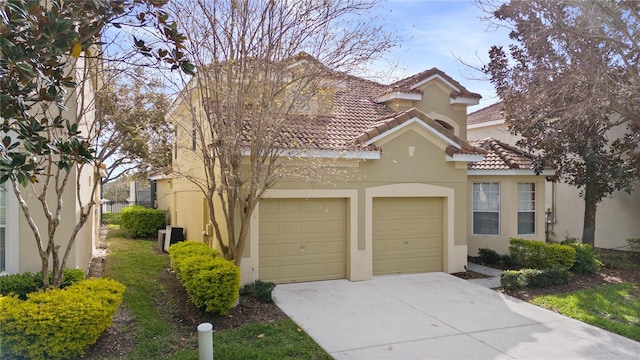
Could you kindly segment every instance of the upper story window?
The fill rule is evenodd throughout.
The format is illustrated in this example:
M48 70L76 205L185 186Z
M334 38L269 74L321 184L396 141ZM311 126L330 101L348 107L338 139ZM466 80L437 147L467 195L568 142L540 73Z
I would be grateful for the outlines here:
M500 184L496 182L487 182L485 183L473 183L472 194L472 233L478 235L499 235L500 231Z
M436 120L436 122L452 133L456 135L458 135L459 134L455 134L455 130L453 126L452 126L446 122L441 120Z
M520 235L535 234L535 215L536 205L535 200L536 196L535 191L535 183L518 183L518 234Z

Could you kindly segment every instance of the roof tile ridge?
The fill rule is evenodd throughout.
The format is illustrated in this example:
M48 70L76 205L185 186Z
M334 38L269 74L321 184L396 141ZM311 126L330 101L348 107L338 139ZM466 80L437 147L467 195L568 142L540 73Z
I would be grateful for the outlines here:
M490 144L492 149L505 163L509 168L514 169L520 169L519 164L515 161L506 148L502 147L502 143L495 139L491 139Z

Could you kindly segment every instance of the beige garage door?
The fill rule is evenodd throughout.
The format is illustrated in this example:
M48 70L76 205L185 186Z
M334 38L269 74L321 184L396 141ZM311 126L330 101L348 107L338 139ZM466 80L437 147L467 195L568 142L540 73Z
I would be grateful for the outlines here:
M442 270L443 243L442 218L443 206L441 198L373 198L373 275L386 274L430 272Z
M259 247L260 252L259 261L260 280L278 283L285 283L346 278L346 199L313 199L265 199L260 202Z

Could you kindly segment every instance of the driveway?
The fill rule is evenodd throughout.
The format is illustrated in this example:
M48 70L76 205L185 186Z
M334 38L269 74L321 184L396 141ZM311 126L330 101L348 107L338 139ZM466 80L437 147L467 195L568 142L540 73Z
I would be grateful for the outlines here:
M309 334L313 339L336 359L633 359L640 360L640 343L527 303L444 273L427 273L407 275L379 276L370 281L354 282L339 280L279 285L275 288L273 296L277 305Z

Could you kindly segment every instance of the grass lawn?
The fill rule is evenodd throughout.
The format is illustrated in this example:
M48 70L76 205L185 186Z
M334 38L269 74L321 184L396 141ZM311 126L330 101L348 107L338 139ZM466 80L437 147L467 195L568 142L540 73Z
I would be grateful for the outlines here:
M129 311L134 319L133 331L136 345L133 352L126 359L193 359L198 357L197 348L197 333L195 329L191 335L185 337L177 325L167 320L154 304L156 300L170 296L159 281L158 274L169 266L169 259L154 252L155 241L125 239L123 230L111 229L109 236L109 256L104 276L120 281L127 286L123 304ZM214 337L215 358L228 359L330 359L331 357L289 319L279 321L246 325L236 329L216 331Z
M538 296L531 300L532 303L560 313L565 315L635 340L640 342L640 284L628 283L622 283L596 287L564 294Z

